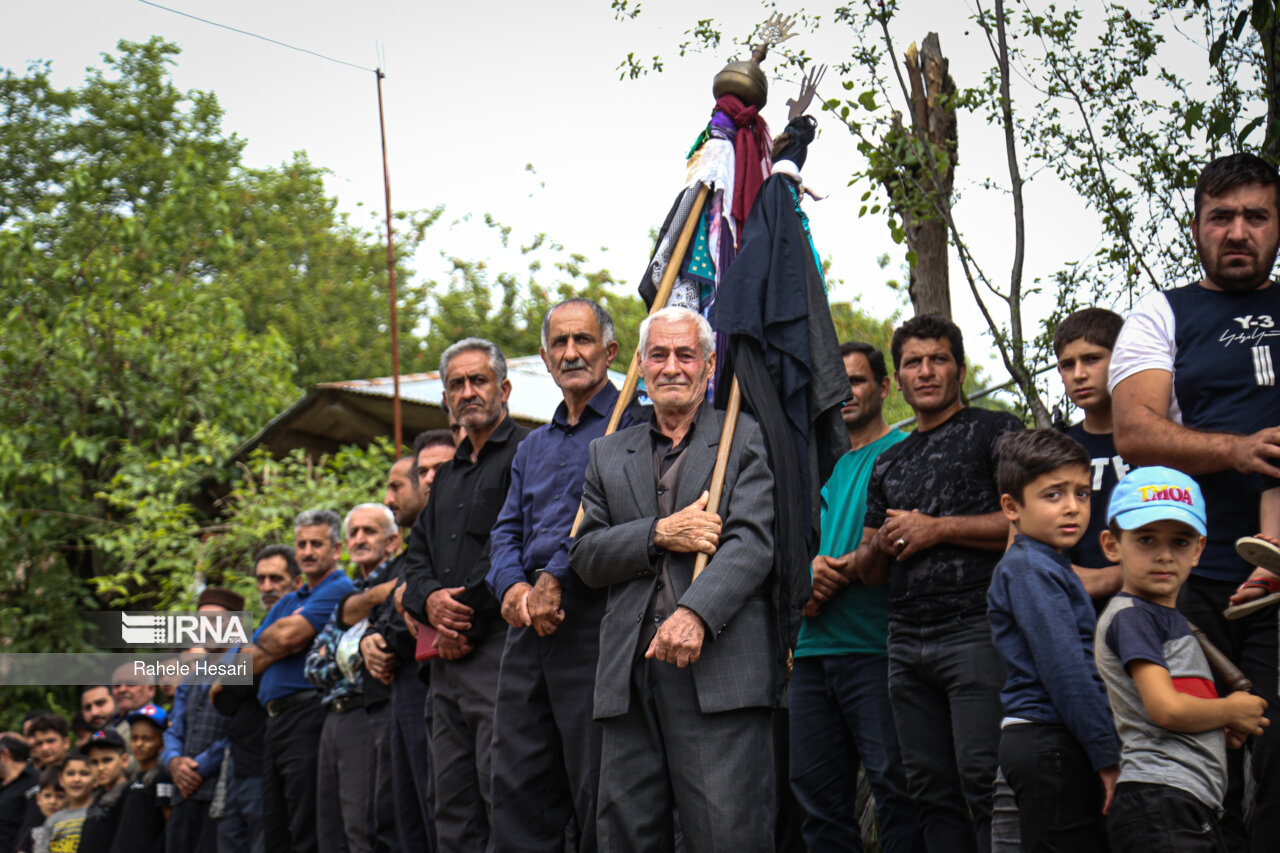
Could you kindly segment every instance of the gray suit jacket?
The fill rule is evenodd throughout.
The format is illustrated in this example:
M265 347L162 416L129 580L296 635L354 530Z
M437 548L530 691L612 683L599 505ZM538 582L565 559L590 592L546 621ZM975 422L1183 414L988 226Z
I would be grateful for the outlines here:
M691 582L695 554L673 554L669 569L676 601L697 613L709 627L699 661L691 666L701 711L708 713L750 707L773 707L780 664L773 653L776 623L766 581L772 565L773 477L768 467L763 437L755 420L743 413L733 442L719 514L723 522L718 549L695 584ZM583 495L584 519L570 552L571 566L588 586L609 588L607 608L600 627L600 651L594 701L594 717L603 719L624 714L629 709L631 669L637 660L641 623L659 576L648 555L649 533L658 513L649 425L645 423L592 442ZM678 510L692 504L710 484L724 413L712 409L704 413L689 440L675 503Z

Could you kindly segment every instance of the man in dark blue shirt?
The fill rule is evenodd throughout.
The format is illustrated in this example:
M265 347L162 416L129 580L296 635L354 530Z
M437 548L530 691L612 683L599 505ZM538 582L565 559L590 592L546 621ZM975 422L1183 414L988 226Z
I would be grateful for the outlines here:
M491 569L486 579L509 625L500 673L494 727L493 782L493 826L495 849L564 851L566 826L575 821L577 851L596 851L595 818L601 735L591 713L600 626L607 591L588 588L571 573L568 560L570 533L580 503L590 441L603 435L619 394L606 373L618 349L611 317L598 303L575 297L552 308L543 320L541 356L564 397L550 423L533 431L519 447L512 463L512 484L492 533Z
M296 558L306 578L306 585L279 598L254 635L254 642L243 651L254 655L254 673L262 673L258 697L268 713L263 761L263 823L266 849L309 853L317 849L316 810L317 751L325 716L319 693L305 678L304 666L307 649L345 593L354 587L349 577L337 567L341 540L341 518L331 510L310 510L297 515L294 525Z

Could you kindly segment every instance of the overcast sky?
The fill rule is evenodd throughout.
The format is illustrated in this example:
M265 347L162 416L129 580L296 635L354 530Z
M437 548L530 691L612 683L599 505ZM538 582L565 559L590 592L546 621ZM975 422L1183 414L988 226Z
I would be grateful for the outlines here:
M768 14L750 0L645 0L639 18L619 23L606 0L474 0L470 2L291 0L164 1L170 7L364 66L382 66L393 202L399 210L445 205L448 227L434 229L415 266L439 276L438 252L492 260L494 267L520 268L474 221L487 213L512 226L516 242L543 232L629 283L648 257L650 229L659 225L684 178L684 154L710 114L712 77L735 53L727 44L718 53L678 57L674 48L697 19L714 17L732 34L744 34ZM0 65L21 70L29 60L50 59L58 85L78 85L88 67L121 38L142 41L157 33L183 47L173 77L180 88L214 91L226 113L223 125L248 141L244 159L251 166L275 166L304 149L314 163L333 171L328 186L357 223L373 225L383 211L375 75L191 20L135 0L44 0L7 8L0 34ZM872 313L888 317L903 301L883 281L900 277L903 251L891 243L882 217L857 218L863 186L846 186L860 162L852 137L835 119L818 114L821 135L810 151L805 181L830 197L807 206L819 252L833 260L833 301L856 298ZM1002 139L975 116L960 117L959 216L971 224L967 233L990 275L1003 282L1012 258L1012 217L1005 196L979 189L986 177L1007 181ZM1096 247L1097 229L1067 194L1042 179L1028 189L1028 276L1045 275ZM896 33L900 48L936 29L960 85L971 84L991 60L984 37L969 21L971 3L951 0L905 0ZM973 360L993 367L990 340L953 262L953 303ZM850 31L833 22L816 34L802 33L788 43L822 62L837 63L850 55ZM666 71L634 81L619 79L618 64L631 50L641 57L663 54ZM765 116L775 130L782 128L794 82L773 80ZM824 98L842 95L833 73L819 92ZM875 261L886 252L893 260L885 271Z

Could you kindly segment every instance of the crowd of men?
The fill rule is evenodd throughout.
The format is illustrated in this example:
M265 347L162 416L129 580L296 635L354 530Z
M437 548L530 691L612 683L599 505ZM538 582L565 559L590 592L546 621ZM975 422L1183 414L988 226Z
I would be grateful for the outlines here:
M253 568L266 617L251 642L253 686L180 686L165 713L152 688L125 680L84 690L79 715L90 752L131 743L119 771L98 776L100 788L144 795L91 798L80 848L180 851L687 851L856 850L873 834L884 851L1014 851L1039 831L1045 801L1005 759L1001 729L1028 721L1007 715L1006 668L988 622L988 587L1012 536L997 480L1002 438L1025 428L1012 414L966 405L964 338L950 320L921 314L895 329L890 354L896 384L916 418L912 433L890 428L881 409L892 388L884 353L859 341L841 350L851 392L842 413L851 447L825 485L813 591L791 665L786 718L775 705L780 680L768 583L773 547L772 473L759 425L743 414L728 454L723 501L707 500L724 414L705 402L717 358L707 320L681 307L659 310L642 323L638 353L648 406L629 405L616 434L604 437L619 394L606 373L618 350L611 317L595 302L570 298L544 317L541 356L564 397L549 423L531 431L510 418L505 356L492 342L468 337L442 354L445 406L459 429L425 432L390 469L382 502L298 514L290 545L263 547ZM1092 521L1067 556L1081 596L1101 607L1123 587L1121 568L1098 545L1110 494L1132 466L1168 465L1193 475L1206 496L1208 545L1177 604L1252 679L1256 695L1277 704L1277 606L1227 621L1224 608L1280 589L1280 578L1237 557L1235 538L1259 531L1259 496L1280 473L1280 401L1269 356L1280 300L1269 279L1280 238L1276 169L1246 154L1211 163L1197 187L1193 234L1206 274L1200 283L1147 296L1125 321L1102 308L1079 311L1059 327L1054 343L1065 388L1086 417L1070 432L1090 459ZM75 850L42 837L79 781L65 769L75 752L67 719L43 712L0 740L0 850ZM1230 753L1222 801L1207 804L1232 850L1271 850L1280 834L1280 733L1273 727ZM235 592L205 589L200 609L243 610ZM866 774L876 810L870 822L858 807L858 773ZM145 739L158 718L164 746L153 757ZM1168 849L1221 849L1179 841ZM355 577L338 567L345 547ZM115 820L115 846L100 824ZM711 557L694 581L697 555Z

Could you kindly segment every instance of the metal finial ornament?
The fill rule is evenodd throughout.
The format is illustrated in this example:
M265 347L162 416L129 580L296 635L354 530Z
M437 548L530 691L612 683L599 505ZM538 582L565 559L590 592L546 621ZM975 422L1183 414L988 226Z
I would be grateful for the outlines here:
M794 36L794 17L775 13L758 30L762 42L753 50L750 60L729 62L716 76L713 83L713 95L717 98L727 94L734 94L745 104L761 108L767 103L767 80L760 66L770 48Z

